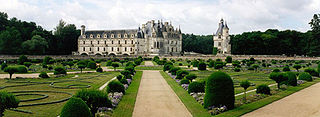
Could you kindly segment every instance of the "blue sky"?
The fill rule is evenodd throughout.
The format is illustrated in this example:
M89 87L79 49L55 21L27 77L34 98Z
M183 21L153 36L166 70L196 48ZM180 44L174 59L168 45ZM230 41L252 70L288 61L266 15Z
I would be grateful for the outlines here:
M171 21L176 28L180 25L182 32L186 33L203 34L203 35L212 34L217 30L219 20L223 18L227 20L230 31L233 34L238 34L243 32L260 30L263 31L270 28L274 28L282 30L290 29L305 32L311 28L308 24L314 13L320 13L320 0L0 0L0 11L8 13L9 17L17 17L18 19L35 22L48 30L53 30L61 18L68 23L74 24L78 27L85 24L88 30L118 29L137 28L142 25L141 24L153 19L156 20Z

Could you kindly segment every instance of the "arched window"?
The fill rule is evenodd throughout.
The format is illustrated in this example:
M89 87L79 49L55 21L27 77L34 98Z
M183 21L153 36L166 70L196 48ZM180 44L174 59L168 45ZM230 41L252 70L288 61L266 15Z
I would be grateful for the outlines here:
M100 34L97 34L97 38L100 38Z
M89 51L91 51L91 47L90 46Z
M106 44L106 41L104 41L104 44Z
M96 43L99 44L99 41Z
M104 38L107 38L107 36L108 35L104 34Z
M125 40L125 44L127 44L127 40Z
M85 41L83 41L83 44L85 44Z
M99 51L99 47L97 47L97 51Z
M85 51L85 47L83 47L83 51Z
M93 38L93 36L94 35L90 34L90 38Z
M117 50L119 53L120 50L118 46Z
M127 51L127 48L125 46L125 51Z
M121 38L121 34L118 34L118 38Z
M91 43L92 45L92 40Z
M106 51L106 48L104 48L104 51Z
M134 44L133 40L131 40L131 44Z
M114 51L114 48L112 46L111 51Z
M114 34L111 34L111 38L114 38Z
M118 44L120 44L120 40L119 39Z
M114 44L113 41L112 39L112 44Z
M134 38L134 34L131 34L131 38Z
M127 34L126 35L125 33L124 38L127 38Z

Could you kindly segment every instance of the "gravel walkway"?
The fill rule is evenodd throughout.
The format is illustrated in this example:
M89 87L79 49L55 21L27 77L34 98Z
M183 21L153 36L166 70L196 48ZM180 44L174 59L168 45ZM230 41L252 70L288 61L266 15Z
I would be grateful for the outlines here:
M320 117L320 83L317 83L307 88L293 94L277 101L263 107L245 115L242 117Z
M153 66L155 65L151 62L153 61L145 61L145 66Z
M134 109L133 116L134 117L192 117L192 115L191 114L180 100L179 98L167 83L160 73L159 71L153 71L149 70L147 71L143 71L143 73L138 93Z

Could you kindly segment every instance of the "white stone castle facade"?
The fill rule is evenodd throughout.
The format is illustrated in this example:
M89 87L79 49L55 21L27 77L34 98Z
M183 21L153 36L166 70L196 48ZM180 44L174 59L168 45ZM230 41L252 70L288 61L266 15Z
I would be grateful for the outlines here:
M214 35L213 38L214 44L214 48L217 48L217 54L231 54L231 46L230 42L229 29L227 25L227 23L225 23L223 19L221 19L219 25L219 27L217 31Z
M180 55L182 50L182 34L180 28L174 29L171 23L165 22L160 21L156 22L153 20L146 23L147 24L142 24L142 27L137 29L113 30L92 30L86 31L84 25L81 26L81 34L78 39L78 51L73 53L75 55L113 55L111 56L120 55Z

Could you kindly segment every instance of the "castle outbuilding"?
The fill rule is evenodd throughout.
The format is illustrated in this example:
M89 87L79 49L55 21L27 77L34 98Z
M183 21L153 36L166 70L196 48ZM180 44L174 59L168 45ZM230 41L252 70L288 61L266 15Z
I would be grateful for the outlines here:
M218 49L217 50L217 54L231 54L231 46L230 42L229 29L226 22L225 23L223 19L221 19L219 25L219 27L216 33L214 35L213 33L214 48Z

